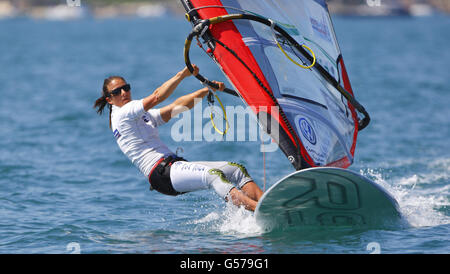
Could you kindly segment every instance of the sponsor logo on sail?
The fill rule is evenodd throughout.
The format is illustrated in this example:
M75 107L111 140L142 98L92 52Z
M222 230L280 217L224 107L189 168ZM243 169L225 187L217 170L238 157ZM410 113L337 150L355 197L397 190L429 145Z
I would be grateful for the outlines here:
M305 118L301 118L299 121L300 130L301 130L303 136L313 145L315 145L317 140L316 137L316 135L313 128Z

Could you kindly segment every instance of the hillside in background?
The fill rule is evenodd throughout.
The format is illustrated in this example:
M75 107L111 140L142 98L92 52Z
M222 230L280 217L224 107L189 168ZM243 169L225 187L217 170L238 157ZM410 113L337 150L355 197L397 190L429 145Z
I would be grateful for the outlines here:
M105 18L121 16L154 17L169 14L183 14L184 12L179 0L0 0L0 18L20 16L29 16L34 18L55 19L71 19L88 16L99 18ZM450 0L327 0L331 14L353 16L429 16L438 13L450 13ZM73 4L77 4L79 8L69 7Z

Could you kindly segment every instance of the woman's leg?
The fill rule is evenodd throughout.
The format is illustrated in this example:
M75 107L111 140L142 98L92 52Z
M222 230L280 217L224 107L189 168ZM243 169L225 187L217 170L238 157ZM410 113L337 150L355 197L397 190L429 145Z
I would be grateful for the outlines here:
M253 181L246 171L244 167L238 164L226 162L192 162L178 161L173 164L171 168L171 172L170 176L174 189L179 192L188 192L202 189L213 188L220 196L226 200L230 198L234 205L244 205L246 209L254 211L257 204L257 200L263 193ZM234 186L243 187L243 192ZM246 193L250 195L248 197Z
M218 162L212 161L210 162L197 162L211 167L219 169L223 171L227 179L234 184L247 196L254 201L258 202L260 198L263 194L263 192L259 186L255 183L248 173L246 169L243 165L237 163L220 161Z

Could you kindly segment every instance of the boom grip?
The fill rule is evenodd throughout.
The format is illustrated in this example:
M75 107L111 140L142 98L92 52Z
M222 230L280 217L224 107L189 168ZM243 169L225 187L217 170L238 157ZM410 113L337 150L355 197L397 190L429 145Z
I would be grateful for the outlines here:
M194 36L198 35L198 33L201 28L194 28L194 30L190 33L186 39L184 49L185 64L189 71L192 73L194 72L194 69L191 63L189 55L189 52L192 40ZM198 74L194 76L202 83L213 88L217 90L219 89L219 86L206 78L199 73ZM238 93L234 90L227 88L225 88L223 92L227 93L234 96L238 96ZM210 22L206 21L201 24L203 26L210 24L208 23Z

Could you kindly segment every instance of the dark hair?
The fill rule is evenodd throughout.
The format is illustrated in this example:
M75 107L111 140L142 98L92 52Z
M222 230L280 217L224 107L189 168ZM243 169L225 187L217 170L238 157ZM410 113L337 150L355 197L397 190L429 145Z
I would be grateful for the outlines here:
M125 82L126 82L124 78L120 76L110 76L104 80L102 91L102 96L97 99L94 104L93 108L99 108L95 111L100 115L102 114L104 109L107 104L109 108L109 125L111 129L111 119L112 105L107 102L106 98L109 97L109 92L107 88L107 84L108 86L112 81L116 79L120 79Z

